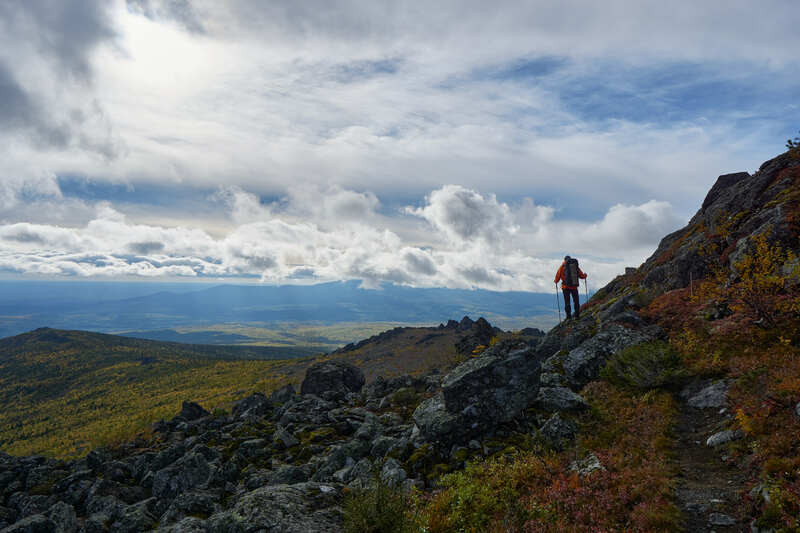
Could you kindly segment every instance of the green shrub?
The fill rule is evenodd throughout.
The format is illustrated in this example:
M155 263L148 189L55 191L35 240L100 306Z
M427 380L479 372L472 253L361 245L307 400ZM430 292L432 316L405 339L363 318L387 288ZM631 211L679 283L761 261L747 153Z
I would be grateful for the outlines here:
M601 377L619 387L644 391L673 385L680 381L684 374L679 353L669 344L663 341L655 341L631 346L617 353L609 359L601 373Z
M363 489L353 489L347 492L344 499L343 506L344 529L345 533L404 533L414 531L415 520L412 511L413 507L411 497L403 492L400 488L391 486L382 480L376 473L371 485Z

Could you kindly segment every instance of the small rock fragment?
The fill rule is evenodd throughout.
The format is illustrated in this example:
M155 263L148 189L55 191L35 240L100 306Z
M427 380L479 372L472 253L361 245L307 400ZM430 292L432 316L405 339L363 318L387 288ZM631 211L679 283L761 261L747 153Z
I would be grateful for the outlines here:
M710 447L715 447L728 442L732 441L737 440L743 437L743 432L740 430L725 430L714 434L709 437L706 442L706 445Z
M709 524L713 526L731 526L736 524L736 519L728 515L721 513L711 513L708 520Z

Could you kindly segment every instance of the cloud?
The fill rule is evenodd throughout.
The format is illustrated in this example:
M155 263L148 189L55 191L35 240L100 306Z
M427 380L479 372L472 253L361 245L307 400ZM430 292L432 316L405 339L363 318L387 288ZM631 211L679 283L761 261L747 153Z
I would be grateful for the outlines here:
M598 221L586 222L558 218L556 210L525 199L515 207L499 201L495 196L448 184L426 195L420 208L408 208L394 218L381 215L374 210L381 203L375 194L334 188L318 197L303 190L268 204L242 189L226 189L209 198L209 203L224 201L234 227L218 239L201 229L135 223L109 203L98 202L90 219L79 227L24 223L0 225L0 269L15 273L64 276L229 277L233 279L250 278L272 283L316 282L347 279L359 279L364 287L378 287L384 282L423 287L481 288L501 290L548 290L551 277L565 251L578 256L595 283L604 282L650 253L660 238L678 223L668 203L651 201L637 206L615 205ZM347 223L333 224L342 217L342 209L351 211ZM424 232L407 231L408 225L423 224Z
M483 196L477 192L458 185L446 185L427 196L427 205L420 208L407 208L405 212L425 219L435 228L445 234L452 242L467 244L480 240L489 243L501 242L514 234L516 230L508 205L498 202L495 195Z

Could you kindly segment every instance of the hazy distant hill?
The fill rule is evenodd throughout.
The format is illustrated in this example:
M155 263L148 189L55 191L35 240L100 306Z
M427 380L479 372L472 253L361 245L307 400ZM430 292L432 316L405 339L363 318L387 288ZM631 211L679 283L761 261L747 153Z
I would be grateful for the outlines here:
M518 292L497 292L478 290L424 289L386 285L380 290L361 290L356 282L341 282L304 286L231 285L123 283L0 281L0 336L12 335L44 326L49 327L110 332L174 329L181 326L210 325L224 323L257 323L261 324L294 322L315 323L369 322L436 323L449 317L482 316L506 329L530 326L546 327L553 324L553 295Z

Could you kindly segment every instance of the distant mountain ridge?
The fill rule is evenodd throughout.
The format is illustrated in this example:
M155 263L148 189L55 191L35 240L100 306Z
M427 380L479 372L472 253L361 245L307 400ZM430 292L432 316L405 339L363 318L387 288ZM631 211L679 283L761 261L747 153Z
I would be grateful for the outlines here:
M294 322L319 323L365 322L438 323L445 317L484 316L493 322L504 317L526 325L551 324L554 317L552 295L520 292L496 292L480 290L424 289L387 285L380 290L362 290L357 282L336 282L305 286L230 285L210 286L168 286L171 290L140 294L148 285L140 283L133 287L106 283L94 285L86 282L0 282L0 336L13 335L43 326L59 328L109 332L174 329L178 327L227 323L271 323Z

